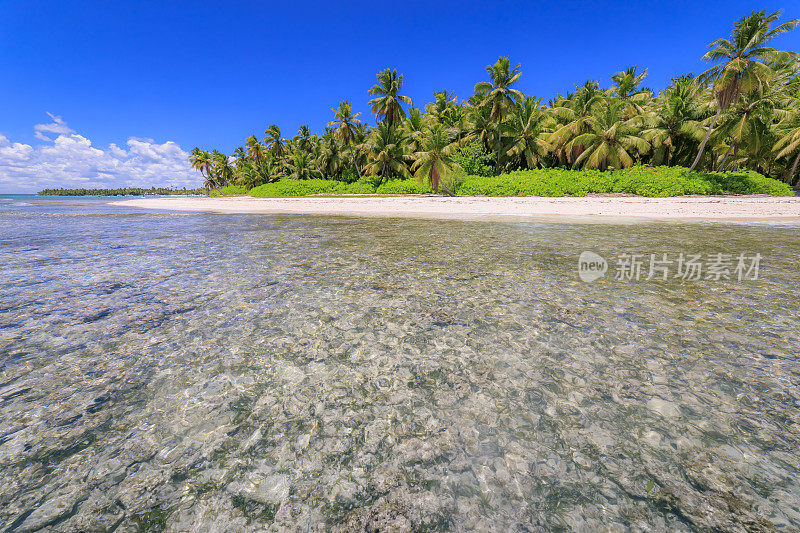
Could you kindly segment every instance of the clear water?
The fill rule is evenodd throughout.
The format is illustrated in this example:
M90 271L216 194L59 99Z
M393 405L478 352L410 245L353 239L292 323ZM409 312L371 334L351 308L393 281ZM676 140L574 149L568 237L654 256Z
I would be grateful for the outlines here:
M772 530L800 526L800 304L798 300L800 236L797 225L680 223L612 225L149 213L107 205L108 199L0 198L0 530L100 531L363 530L703 530ZM637 282L606 279L588 284L577 279L577 256L587 248L609 257L621 252L762 252L759 281Z

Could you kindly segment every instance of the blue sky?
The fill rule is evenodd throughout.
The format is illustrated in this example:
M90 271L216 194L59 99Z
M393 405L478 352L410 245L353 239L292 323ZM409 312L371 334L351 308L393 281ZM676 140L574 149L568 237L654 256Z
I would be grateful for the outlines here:
M433 91L446 88L465 98L485 75L484 67L503 54L522 64L521 90L546 99L590 78L608 85L610 75L633 63L650 69L646 84L659 89L675 75L704 70L701 56L712 39L728 36L735 19L756 9L785 9L784 18L800 17L800 5L784 2L517 2L353 2L337 5L331 2L45 2L0 0L0 151L17 145L34 149L53 148L51 158L70 152L73 173L46 177L34 173L57 173L57 164L40 165L28 170L27 181L4 179L0 168L0 191L32 190L42 184L74 186L77 175L99 173L101 178L86 176L82 183L189 184L200 179L178 172L178 159L194 146L232 151L248 134L262 135L267 125L275 123L290 137L305 122L317 133L331 117L330 108L345 98L367 115L367 90L375 81L375 72L390 65L405 74L406 92L420 106L430 100ZM800 29L775 41L776 47L800 51ZM136 156L141 162L153 157L162 165L139 175L136 164L127 165ZM54 145L61 135L74 137L76 147ZM112 159L106 160L88 148L102 151Z

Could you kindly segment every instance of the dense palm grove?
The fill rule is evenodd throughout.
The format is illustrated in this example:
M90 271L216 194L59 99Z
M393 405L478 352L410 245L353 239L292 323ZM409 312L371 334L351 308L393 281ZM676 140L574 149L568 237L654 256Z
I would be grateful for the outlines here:
M378 125L369 128L348 101L341 102L321 135L313 134L306 124L291 139L285 138L276 124L268 127L262 140L253 135L231 155L194 148L189 161L204 175L206 189L236 184L247 189L284 178L296 179L323 178L350 182L366 178L377 184L390 179L412 177L428 180L433 189L446 188L451 170L483 176L533 168L620 169L636 165L683 166L695 170L752 170L796 185L800 158L800 62L797 53L777 50L768 44L777 35L795 29L797 19L779 24L780 11L768 15L762 10L738 20L729 39L715 39L704 56L711 68L698 76L686 75L673 79L669 86L657 93L645 86L647 70L635 66L613 75L611 88L604 89L593 79L546 103L517 89L522 70L503 56L487 68L487 79L476 84L472 96L460 101L449 91L434 92L434 100L420 109L403 93L403 75L390 68L379 73L368 103Z

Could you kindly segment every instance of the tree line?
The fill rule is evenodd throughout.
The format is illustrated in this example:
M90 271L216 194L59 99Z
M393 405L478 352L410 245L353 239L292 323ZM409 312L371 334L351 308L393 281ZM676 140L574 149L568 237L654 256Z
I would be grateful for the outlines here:
M447 90L434 93L434 100L420 109L403 93L403 75L389 68L377 74L377 84L370 88L368 104L378 123L369 128L347 100L339 103L321 135L312 134L308 125L300 125L296 136L285 139L277 125L269 125L262 139L252 135L229 156L217 150L192 149L189 160L201 173L207 190L233 184L249 188L281 179L325 178L350 182L367 177L375 183L414 176L428 180L436 191L454 167L472 174L495 175L519 169L558 168L612 170L641 165L682 166L705 171L752 170L796 185L800 158L800 60L795 52L777 50L768 43L780 34L793 30L799 19L779 23L781 12L756 11L736 21L729 38L713 40L703 58L712 65L699 76L685 75L675 78L659 93L645 86L647 70L634 65L611 76L611 88L602 89L599 80L590 80L546 103L517 89L522 69L503 56L486 68L487 79L476 84L472 95L463 101Z
M56 189L45 189L38 192L38 195L45 196L132 196L155 195L188 195L195 194L200 195L208 192L204 189L186 189L185 187L181 189L157 187L146 188L130 187L125 188L103 189L94 188L90 189L83 188L69 189L62 188Z

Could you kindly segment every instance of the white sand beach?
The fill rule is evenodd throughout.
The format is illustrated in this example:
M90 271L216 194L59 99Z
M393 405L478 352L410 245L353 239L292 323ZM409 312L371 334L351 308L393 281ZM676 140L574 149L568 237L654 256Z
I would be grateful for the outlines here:
M516 217L573 218L600 222L608 218L698 220L736 220L747 221L770 220L800 220L800 197L750 196L684 196L664 198L651 198L631 196L592 195L585 197L448 197L427 195L382 197L370 196L276 198L231 197L227 198L181 197L139 198L115 202L116 205L148 209L196 212L255 214L298 214L441 218L481 218Z
M507 197L491 198L472 196L447 197L431 196L369 196L277 198L230 197L226 198L182 197L143 198L118 201L114 205L162 210L220 213L342 215L436 218L482 218L515 217L574 218L600 222L608 218L698 220L793 220L800 221L800 197L754 196L680 196L668 198L646 198L635 196L596 195L577 198Z

